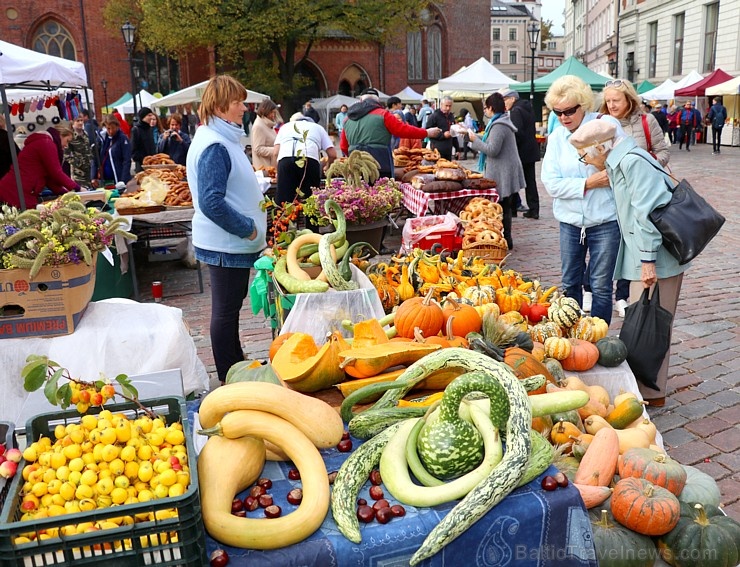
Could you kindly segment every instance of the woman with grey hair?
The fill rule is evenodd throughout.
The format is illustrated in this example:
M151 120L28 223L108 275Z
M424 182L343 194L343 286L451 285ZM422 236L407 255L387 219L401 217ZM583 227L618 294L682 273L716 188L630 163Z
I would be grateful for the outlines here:
M655 209L665 205L670 201L674 183L671 178L655 160L630 137L620 136L615 125L605 120L594 120L580 126L571 137L569 141L584 163L606 174L611 183L621 235L613 279L623 278L630 281L629 294L630 303L637 302L645 289L660 284L660 305L675 315L684 271L688 265L680 265L663 245L661 234L649 219L649 214ZM664 358L656 380L657 389L640 382L639 387L644 399L654 406L664 406L670 354L670 348Z

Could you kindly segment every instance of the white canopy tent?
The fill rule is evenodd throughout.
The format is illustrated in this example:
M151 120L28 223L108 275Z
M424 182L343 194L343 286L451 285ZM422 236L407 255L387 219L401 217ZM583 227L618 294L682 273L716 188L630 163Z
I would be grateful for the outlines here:
M475 92L481 95L488 95L497 90L518 82L501 72L485 58L481 57L472 64L448 77L440 80L437 85L439 90L445 95L449 91L462 91Z
M47 89L51 90L65 87L81 89L87 87L87 77L85 68L82 63L46 55L14 45L4 41L0 41L0 99L3 104L6 122L11 123L10 112L6 89L13 88ZM8 127L8 139L10 144L12 161L18 190L21 209L25 209L25 203L15 147L11 129Z
M704 93L708 96L723 96L736 95L740 94L740 75L730 80L711 87L708 87Z
M403 90L399 92L394 95L400 99L402 103L407 104L415 104L419 103L423 100L424 96L414 91L411 87L407 86Z
M340 109L342 105L346 105L349 107L358 102L359 99L338 94L331 97L312 99L312 105L317 111L321 119L321 123L328 131L328 126L330 122Z
M150 107L151 109L153 103L160 100L143 88L139 93L136 94L136 109L138 110L144 107ZM129 100L115 108L121 115L132 114L134 113L134 101L132 97Z
M200 102L204 91L209 81L207 80L170 94L151 102L150 106L152 109L170 107ZM250 103L258 103L266 99L270 98L269 96L255 91L248 90L247 99L243 102Z
M675 91L693 84L703 79L704 77L693 69L692 71L675 83L670 79L666 79L666 81L654 89L645 92L640 95L643 99L652 100L671 100L675 98Z

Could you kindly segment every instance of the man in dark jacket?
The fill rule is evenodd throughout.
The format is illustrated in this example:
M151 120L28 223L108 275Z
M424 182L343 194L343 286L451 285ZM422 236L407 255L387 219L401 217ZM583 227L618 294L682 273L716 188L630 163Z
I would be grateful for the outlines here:
M540 159L540 150L536 138L535 120L531 102L527 100L521 100L517 91L509 89L502 89L501 92L512 123L516 126L517 130L515 134L518 152L524 173L526 185L525 192L528 210L522 214L525 218L539 219L539 199L535 171L535 165Z
M135 164L135 171L139 172L143 170L142 163L145 157L153 155L157 153L153 135L149 121L150 116L154 114L149 107L142 107L138 113L139 120L133 127L131 133L131 157Z
M319 112L313 107L311 101L307 101L304 106L302 114L312 119L316 124L321 124Z
M451 112L453 101L452 97L446 96L441 101L440 108L434 110L427 120L426 124L427 128L438 128L441 133L436 136L429 136L431 144L431 148L437 150L442 158L452 160L452 150L458 139L450 133L450 128L455 122L454 114Z
M719 97L714 97L712 106L707 114L707 119L712 126L713 140L713 155L717 155L720 154L720 145L723 127L727 118L727 109L723 106Z

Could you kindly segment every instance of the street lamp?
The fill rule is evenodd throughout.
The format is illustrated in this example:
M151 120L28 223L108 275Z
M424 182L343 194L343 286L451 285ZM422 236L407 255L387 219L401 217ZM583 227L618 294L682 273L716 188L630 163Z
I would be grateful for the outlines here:
M106 110L106 115L107 113L108 102L107 95L107 89L108 83L106 79L102 79L101 83L103 91L104 97L104 106Z
M634 69L634 52L628 52L625 61L626 66L627 70L627 78L630 82L634 80L634 73L636 72Z
M126 23L121 26L121 30L126 48L128 52L128 60L130 68L130 72L132 88L133 107L135 120L137 116L136 95L136 83L134 74L133 57L133 51L135 44L135 37L136 27L127 20Z
M611 58L608 62L608 66L610 74L612 77L616 77L617 63L617 61Z
M528 25L527 30L529 37L529 45L531 52L531 70L530 93L530 101L534 102L534 86L535 64L535 53L538 47L538 42L540 31L539 26L534 22Z

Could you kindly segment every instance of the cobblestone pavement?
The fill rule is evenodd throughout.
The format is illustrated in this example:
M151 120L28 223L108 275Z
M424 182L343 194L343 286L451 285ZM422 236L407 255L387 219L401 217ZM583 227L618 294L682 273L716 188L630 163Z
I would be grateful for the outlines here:
M726 512L740 521L740 355L740 281L738 277L740 240L739 211L740 148L724 148L720 156L713 156L709 145L701 144L693 147L690 153L673 146L670 165L675 176L688 178L696 189L726 216L727 222L718 236L686 272L675 321L667 402L664 408L649 408L649 413L662 433L668 453L681 463L695 465L715 478L719 483ZM508 260L509 267L549 284L560 284L558 229L552 214L551 200L540 184L541 211L539 221L519 217L513 220L514 249ZM210 299L207 271L204 271L205 293L164 298L165 303L181 309L199 353L211 376L215 375L209 335ZM166 295L198 290L195 272L184 268L176 261L140 267L140 280L144 301L150 301L150 282L155 279L163 280ZM260 315L253 318L250 307L246 304L240 324L241 337L248 358L266 359L271 337L270 324ZM612 325L612 333L618 329L621 321L616 315ZM395 231L395 242L400 242L400 231ZM471 159L466 166L475 166Z

